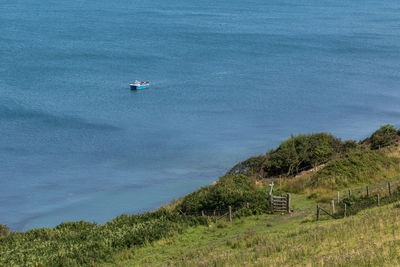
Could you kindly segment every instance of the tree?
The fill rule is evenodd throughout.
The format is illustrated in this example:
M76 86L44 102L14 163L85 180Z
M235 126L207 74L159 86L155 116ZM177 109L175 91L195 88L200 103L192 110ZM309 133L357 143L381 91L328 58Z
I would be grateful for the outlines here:
M339 140L331 135L326 133L317 133L319 134L314 134L310 136L309 141L307 152L311 164L314 168L319 165L328 161L332 156L336 152L338 152L340 144L340 140Z
M395 129L393 125L387 124L388 125L381 126L377 131L373 133L371 137L370 136L371 149L376 149L394 144L398 141L398 133L396 129Z

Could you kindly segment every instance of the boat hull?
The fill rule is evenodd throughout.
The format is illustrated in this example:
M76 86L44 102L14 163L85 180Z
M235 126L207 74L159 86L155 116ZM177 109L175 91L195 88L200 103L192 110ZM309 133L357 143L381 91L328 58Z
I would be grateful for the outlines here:
M144 89L149 88L149 85L130 85L131 90L140 90Z

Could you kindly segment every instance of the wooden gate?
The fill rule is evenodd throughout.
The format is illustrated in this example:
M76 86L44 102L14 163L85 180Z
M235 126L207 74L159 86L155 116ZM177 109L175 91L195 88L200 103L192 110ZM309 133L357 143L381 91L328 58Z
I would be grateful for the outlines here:
M290 213L290 194L288 194L285 196L273 196L271 193L270 196L270 203L272 208L274 212L286 212Z

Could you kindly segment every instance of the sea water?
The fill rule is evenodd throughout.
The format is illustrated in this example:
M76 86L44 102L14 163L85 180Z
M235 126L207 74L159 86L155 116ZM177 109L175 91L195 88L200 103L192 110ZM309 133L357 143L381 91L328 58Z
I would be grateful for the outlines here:
M400 126L400 1L342 0L217 0L67 0L1 0L0 5L0 222L16 230L55 226L61 222L81 220L102 223L124 213L135 213L150 210L214 181L236 163L252 155L263 154L293 134L328 131L343 139L362 139L382 124L390 123ZM128 84L136 79L151 81L150 90L131 91Z

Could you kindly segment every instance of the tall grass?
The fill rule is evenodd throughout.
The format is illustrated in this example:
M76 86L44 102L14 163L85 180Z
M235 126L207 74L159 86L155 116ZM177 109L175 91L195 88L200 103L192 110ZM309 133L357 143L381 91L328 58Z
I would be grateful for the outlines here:
M330 162L322 169L318 173L311 178L311 187L325 187L335 189L346 187L362 183L367 183L375 181L385 175L400 172L400 159L388 156L386 152L377 150L373 151L368 150L366 151L358 151L344 155L344 157L336 159Z
M316 197L320 200L327 199L331 199L333 193L344 188L350 188L362 184L366 184L373 183L379 180L386 179L396 176L400 174L400 160L396 153L391 150L356 150L329 162L316 171L312 171L306 172L293 178L284 179L281 189L294 193L304 193Z
M197 218L189 216L183 217L173 212L161 208L160 210L137 215L122 215L111 221L103 225L99 225L86 222L76 222L64 223L54 228L47 228L37 229L26 232L16 232L12 233L7 237L0 239L0 266L91 266L107 260L115 253L120 251L151 242L170 235L186 226L194 225L200 223L206 223L206 219L199 217Z
M224 246L220 247L209 246L190 252L190 257L181 254L181 260L174 260L169 262L168 266L325 266L399 266L400 261L400 212L398 206L390 205L389 206L367 210L355 216L339 220L334 220L317 223L308 223L292 227L288 230L262 234L249 230L233 239L227 240Z

